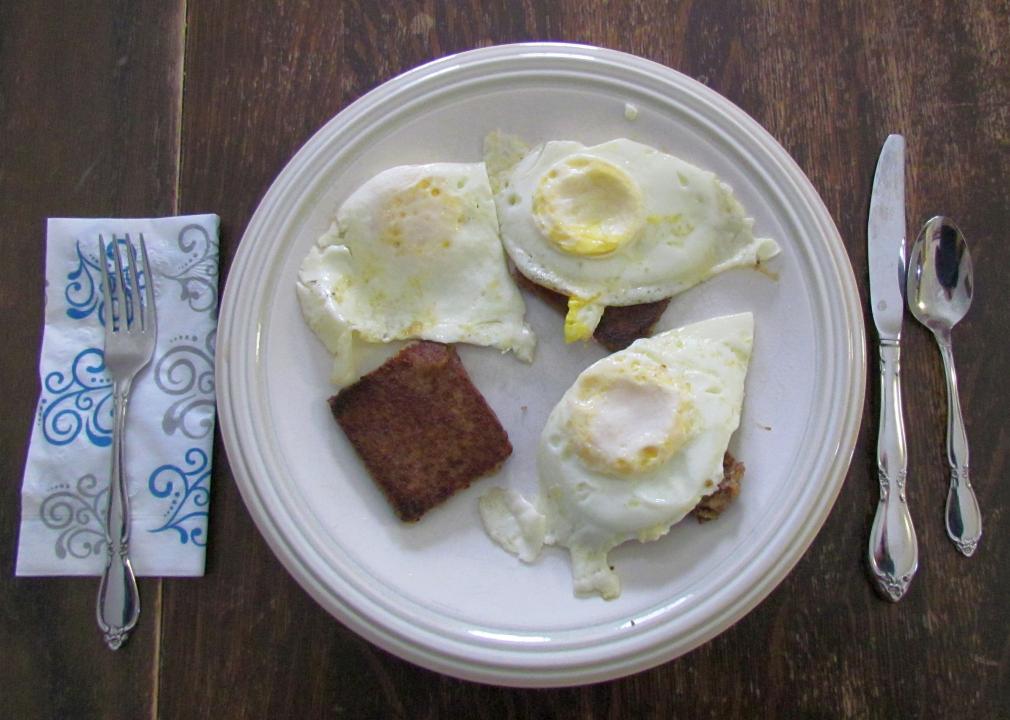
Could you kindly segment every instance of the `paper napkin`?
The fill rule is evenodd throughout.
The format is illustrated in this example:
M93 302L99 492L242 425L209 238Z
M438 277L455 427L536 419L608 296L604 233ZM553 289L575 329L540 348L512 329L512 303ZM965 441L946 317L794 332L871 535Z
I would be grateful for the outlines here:
M131 507L131 557L138 576L197 576L203 574L207 529L215 406L214 363L217 317L218 217L212 214L154 219L50 219L47 226L45 327L40 362L41 393L34 420L22 488L22 510L16 573L20 575L99 575L106 562L104 519L109 493L112 415L111 382L104 366L104 319L98 237L105 239L111 263L112 243L137 242L143 235L151 261L158 320L157 346L151 362L134 380L127 419L125 464Z

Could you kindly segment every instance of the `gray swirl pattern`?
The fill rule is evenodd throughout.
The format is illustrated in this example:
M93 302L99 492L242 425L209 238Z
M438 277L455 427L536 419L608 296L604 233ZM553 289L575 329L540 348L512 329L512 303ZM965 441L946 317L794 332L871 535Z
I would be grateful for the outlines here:
M214 430L214 358L216 333L211 333L205 339L202 347L196 344L198 337L189 335L173 339L183 344L178 344L167 351L158 359L154 371L154 378L158 388L170 396L179 398L169 406L163 417L162 427L167 436L179 432L187 437L195 439L209 436Z
M180 297L195 312L207 312L216 316L217 308L217 272L219 253L217 242L204 227L198 224L189 224L181 229L176 240L177 247L185 254L185 259L173 271L165 273L165 278L179 285Z
M78 559L103 554L106 543L103 519L108 501L108 483L99 483L96 476L89 473L78 478L73 489L69 483L59 483L42 502L40 510L41 518L46 527L59 532L53 548L57 558L64 559L69 555Z

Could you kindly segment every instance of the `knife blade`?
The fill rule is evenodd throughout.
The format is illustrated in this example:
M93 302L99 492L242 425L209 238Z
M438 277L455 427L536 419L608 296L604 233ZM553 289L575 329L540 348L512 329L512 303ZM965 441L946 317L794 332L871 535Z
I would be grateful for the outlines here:
M897 601L905 594L918 566L917 541L906 497L907 454L904 429L900 376L900 337L904 311L905 261L905 143L902 135L889 135L879 156L873 183L868 222L868 254L871 311L879 338L881 380L880 420L878 430L877 459L880 497L871 531L868 551L869 567L877 588L886 599Z
M870 287L871 309L879 337L883 340L899 340L904 308L904 293L906 272L905 249L905 191L904 187L905 143L903 136L892 134L885 141L879 157L873 182L868 221L868 259L870 270Z

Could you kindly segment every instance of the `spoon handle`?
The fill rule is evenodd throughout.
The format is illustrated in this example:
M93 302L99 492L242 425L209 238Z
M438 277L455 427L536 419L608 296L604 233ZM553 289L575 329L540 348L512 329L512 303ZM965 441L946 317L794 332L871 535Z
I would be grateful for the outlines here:
M878 477L880 485L880 498L871 530L869 548L869 566L878 589L887 599L897 602L904 595L918 567L918 547L912 519L907 506L905 489L907 458L900 380L900 347L897 340L882 340L880 346L881 400L877 450Z
M962 416L952 349L949 338L938 336L937 340L946 375L948 406L947 437L947 453L951 472L950 485L946 506L946 524L948 535L962 554L969 557L974 553L982 533L982 523L979 505L970 481L968 444Z

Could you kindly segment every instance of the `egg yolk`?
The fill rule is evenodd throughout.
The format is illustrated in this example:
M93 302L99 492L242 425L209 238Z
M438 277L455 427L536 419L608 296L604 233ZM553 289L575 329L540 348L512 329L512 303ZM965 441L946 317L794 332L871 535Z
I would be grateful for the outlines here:
M592 336L606 307L595 302L595 298L584 299L573 295L568 301L568 311L565 319L564 328L565 341L569 343L581 340L589 340Z
M575 156L557 162L541 177L533 196L532 213L539 230L558 249L569 254L591 258L608 255L635 239L644 224L643 198L639 187L628 173L611 163L598 158Z
M402 254L419 255L450 248L452 239L466 219L460 199L447 191L440 179L424 178L407 188L393 193L383 203L378 219L380 240Z
M586 376L580 380L576 398L571 404L567 425L571 447L587 468L613 476L624 477L644 472L662 464L679 451L690 437L694 413L689 394L682 385L672 381L659 366L636 363L615 375L610 373Z

